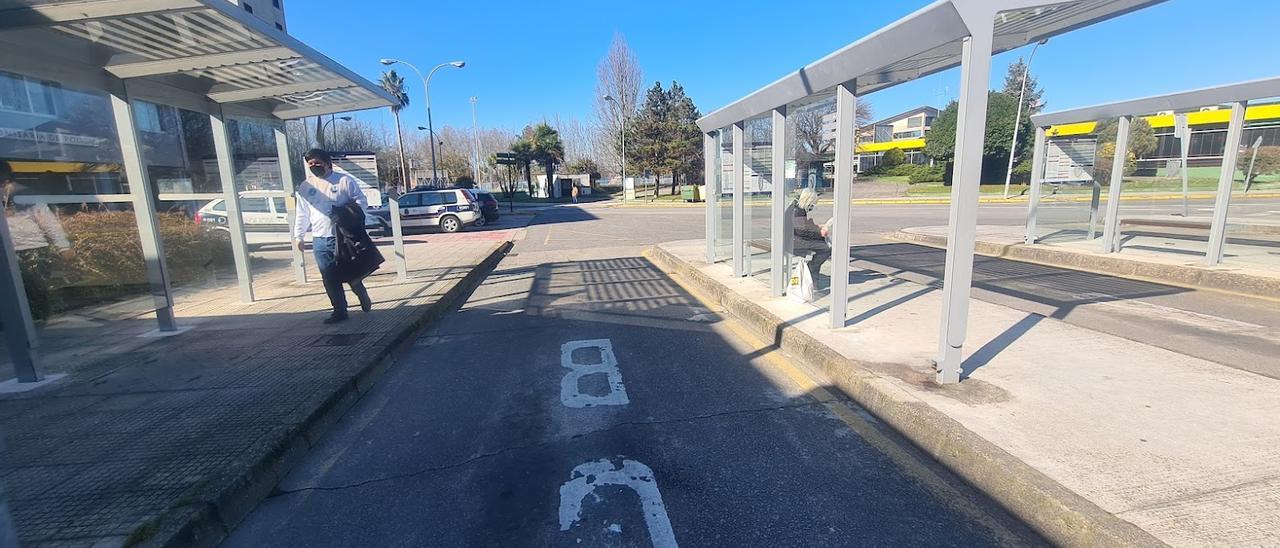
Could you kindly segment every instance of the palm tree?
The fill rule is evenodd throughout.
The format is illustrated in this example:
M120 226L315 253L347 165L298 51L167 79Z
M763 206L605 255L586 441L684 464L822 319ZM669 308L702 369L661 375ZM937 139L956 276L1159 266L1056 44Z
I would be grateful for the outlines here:
M563 143L557 131L546 123L541 123L534 128L529 136L529 141L532 147L532 158L544 167L547 177L547 197L551 198L554 181L555 166L564 161L564 148Z
M396 99L396 103L391 106L395 121L402 179L401 184L403 190L409 190L407 169L399 114L401 110L409 105L410 100L405 89L405 82L403 77L397 74L395 70L390 70L382 73L379 85Z
M524 170L527 180L529 198L534 196L531 172L531 165L534 159L533 154L533 147L531 141L522 136L511 146L511 152L515 155L517 160Z

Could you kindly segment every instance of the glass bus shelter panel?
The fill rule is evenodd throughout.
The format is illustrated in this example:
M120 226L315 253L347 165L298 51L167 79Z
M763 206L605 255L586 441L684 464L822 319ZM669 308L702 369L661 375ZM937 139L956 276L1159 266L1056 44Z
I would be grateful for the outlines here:
M772 178L772 114L746 120L744 135L747 139L744 144L745 206L744 224L746 231L744 255L748 259L747 268L749 275L768 285L770 277L771 231L773 183Z
M1265 197L1280 194L1280 119L1247 119L1241 140L1232 187L1223 260L1224 264L1268 270L1273 273L1280 272L1280 199ZM1256 112L1280 104L1280 97L1250 101L1251 111Z
M733 145L733 132L731 127L726 127L719 131L716 161L719 167L715 170L719 175L719 190L715 205L718 211L715 248L717 262L731 261L733 254L733 220L734 170Z
M143 161L156 197L155 210L176 305L203 301L202 292L233 286L236 280L222 189L218 175L209 115L165 105L134 101L135 120L143 147Z
M836 100L834 90L827 90L788 105L785 151L785 210L788 241L786 246L788 271L787 293L790 297L804 299L817 303L828 302L831 285L831 239L823 234L823 227L831 223L834 215L833 198L836 121Z
M1046 244L1075 244L1091 241L1101 236L1109 182L1110 162L1107 150L1114 150L1114 142L1104 143L1096 136L1047 139L1045 149L1045 168L1040 191L1041 198L1037 213L1037 241ZM1098 169L1099 161L1107 164L1106 168Z
M227 126L234 158L235 181L250 257L251 270L256 279L262 276L286 275L292 263L287 204L272 122L246 118L229 119Z
M1183 164L1181 138L1175 134L1172 117L1149 117L1152 133L1156 139L1155 150L1133 160L1133 167L1125 177L1117 229L1118 249L1121 253L1153 253L1165 257L1176 257L1191 262L1202 262L1208 250L1208 237L1225 144L1226 124L1192 125L1187 144L1187 163ZM1134 144L1141 129L1136 116L1130 140Z

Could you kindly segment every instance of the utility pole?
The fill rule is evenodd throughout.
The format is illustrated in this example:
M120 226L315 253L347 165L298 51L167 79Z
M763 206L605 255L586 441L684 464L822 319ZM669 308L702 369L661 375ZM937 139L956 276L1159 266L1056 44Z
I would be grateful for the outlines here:
M471 95L470 102L472 110L473 124L472 132L473 146L472 162L473 170L473 179L478 186L480 184L479 165L479 146L477 130L476 111L477 97Z
M1022 110L1030 67L1035 54L1039 47L1047 43L1048 38L1041 40L1034 46L1023 71L1020 94L1019 94L1017 113L1014 122L1013 134L1004 188L1003 196L1006 200L1009 196L1012 171L1013 167Z

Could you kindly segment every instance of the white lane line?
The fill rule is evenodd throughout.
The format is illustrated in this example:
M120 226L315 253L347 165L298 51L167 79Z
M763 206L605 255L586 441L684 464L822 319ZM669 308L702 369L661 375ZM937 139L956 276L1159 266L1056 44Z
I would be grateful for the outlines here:
M561 366L571 370L561 381L561 400L564 405L571 408L581 408L608 405L627 405L629 401L610 339L596 339L594 340L573 341L563 344L561 350ZM580 381L583 376L600 373L607 374L609 390L607 394L598 396L580 393ZM600 356L600 363L585 364L574 362L573 351L586 348L597 348Z
M560 487L560 502L559 515L561 531L568 531L581 520L582 500L599 486L606 485L626 486L632 489L640 498L646 524L652 545L658 548L677 548L677 543L652 470L640 462L619 457L618 465L608 458L584 463L574 468L570 475L570 480ZM621 531L614 523L608 529L614 532Z

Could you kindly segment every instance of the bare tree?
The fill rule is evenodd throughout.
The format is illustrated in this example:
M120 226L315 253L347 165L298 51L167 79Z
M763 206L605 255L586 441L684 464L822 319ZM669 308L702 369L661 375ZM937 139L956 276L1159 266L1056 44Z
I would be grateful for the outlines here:
M636 113L644 77L638 60L621 34L615 34L607 55L598 63L595 105L598 149L602 152L599 160L602 167L614 168L622 166L621 138L623 125L629 125ZM606 95L614 100L606 100Z

